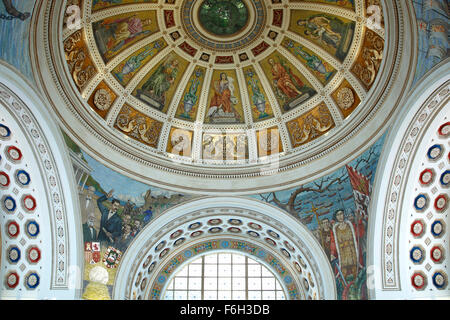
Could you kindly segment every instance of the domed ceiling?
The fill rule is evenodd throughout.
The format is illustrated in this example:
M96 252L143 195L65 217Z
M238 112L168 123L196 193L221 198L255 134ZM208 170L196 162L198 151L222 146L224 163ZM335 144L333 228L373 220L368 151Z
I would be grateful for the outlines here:
M164 180L164 173L193 178L214 179L202 189L222 189L213 181L238 180L245 184L245 179L286 172L293 168L303 167L302 172L312 176L357 155L363 145L376 135L385 122L371 124L384 86L375 86L386 56L383 10L379 0L291 0L197 0L85 0L67 2L62 37L65 76L69 79L71 94L78 99L69 106L77 121L62 120L72 136L105 163L141 180ZM348 139L359 134L360 142L331 160L334 164L314 164L315 160L323 157L346 143ZM86 127L96 139L113 150L112 154L102 154L90 138L81 132ZM81 24L73 27L73 5L80 5ZM183 184L182 179L168 179L165 188ZM364 127L371 127L371 133L364 132ZM193 184L187 179L186 187Z

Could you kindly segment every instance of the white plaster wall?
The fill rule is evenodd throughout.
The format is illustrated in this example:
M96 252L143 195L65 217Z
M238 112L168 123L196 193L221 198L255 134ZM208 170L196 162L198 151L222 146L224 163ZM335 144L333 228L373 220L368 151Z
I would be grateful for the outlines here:
M30 163L30 171L36 192L41 230L39 245L43 254L37 271L41 274L41 282L38 290L27 292L23 291L14 293L1 287L1 298L20 299L77 299L80 295L83 265L81 223L76 185L74 180L72 166L59 128L51 112L44 103L40 96L17 70L1 61L0 66L0 83L4 85L11 94L10 102L18 102L22 111L30 115L31 121L29 125L9 103L0 104L1 113L7 124L16 135L24 156ZM52 169L51 173L55 176L57 191L49 187L48 177L43 160L29 131L32 125L39 133L42 142L46 147L47 153ZM5 270L2 268L0 276L3 283ZM58 204L54 199L55 192L59 198ZM61 215L57 215L57 210L61 210ZM25 238L23 229L21 235Z

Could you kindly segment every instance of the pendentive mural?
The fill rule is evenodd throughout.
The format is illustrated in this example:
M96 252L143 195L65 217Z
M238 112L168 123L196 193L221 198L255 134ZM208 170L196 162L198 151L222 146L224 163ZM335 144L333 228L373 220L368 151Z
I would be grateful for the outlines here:
M340 169L315 181L287 190L249 196L276 206L288 212L311 230L322 246L335 272L339 300L354 300L367 299L366 276L367 225L369 215L368 208L375 171L384 141L384 135L363 154ZM147 224L173 206L199 197L188 193L182 194L161 189L144 184L122 175L104 166L92 158L75 144L68 136L64 135L71 153L79 188L85 255L84 286L83 299L111 299L116 272L123 255L134 238Z
M28 80L33 81L33 79L29 55L29 31L31 16L35 4L35 0L2 0L0 3L0 39L1 45L0 54L0 58L17 68Z
M256 195L253 197L277 206L295 217L309 228L320 242L330 262L335 273L339 300L354 300L367 299L366 274L367 269L366 260L368 219L370 214L368 210L375 173L385 136L383 136L363 154L340 169L315 181L301 185L293 189Z
M130 244L140 231L153 219L172 206L193 198L191 195L175 193L146 185L124 176L104 166L92 158L76 145L68 136L64 134L65 141L70 151L76 177L79 184L79 192L84 245L85 261L83 298L97 300L110 299L117 269L121 258Z

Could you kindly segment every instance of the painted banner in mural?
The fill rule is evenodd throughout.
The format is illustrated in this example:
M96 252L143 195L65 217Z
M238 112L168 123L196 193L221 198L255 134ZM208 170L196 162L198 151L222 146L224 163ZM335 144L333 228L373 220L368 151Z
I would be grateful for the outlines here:
M335 276L339 299L346 300L367 300L366 274L366 255L367 247L366 243L369 214L368 208L374 176L384 140L384 135L362 155L333 173L293 189L256 195L253 197L275 205L297 218L311 230L322 246L332 266Z

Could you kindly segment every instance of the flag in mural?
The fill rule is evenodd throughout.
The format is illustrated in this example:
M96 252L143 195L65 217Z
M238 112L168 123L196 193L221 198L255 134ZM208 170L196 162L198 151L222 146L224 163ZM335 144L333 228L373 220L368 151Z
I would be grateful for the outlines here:
M360 218L367 220L368 216L367 208L369 204L370 198L370 194L371 188L369 179L350 166L346 165L347 170L351 185L353 189L353 194L356 206L357 212Z

